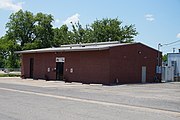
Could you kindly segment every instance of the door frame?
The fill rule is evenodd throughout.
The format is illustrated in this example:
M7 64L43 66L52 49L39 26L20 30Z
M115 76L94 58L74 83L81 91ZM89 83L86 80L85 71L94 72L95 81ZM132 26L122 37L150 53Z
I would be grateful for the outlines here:
M56 80L58 80L62 81L64 76L63 73L64 75L64 67L65 57L56 57Z
M29 71L30 69L29 73L29 77L32 78L34 77L34 58L30 58L30 66Z
M141 77L142 75L141 79L141 83L146 83L146 66L142 66L141 71Z
M64 68L64 62L56 62L56 80L58 80L62 81L63 80Z

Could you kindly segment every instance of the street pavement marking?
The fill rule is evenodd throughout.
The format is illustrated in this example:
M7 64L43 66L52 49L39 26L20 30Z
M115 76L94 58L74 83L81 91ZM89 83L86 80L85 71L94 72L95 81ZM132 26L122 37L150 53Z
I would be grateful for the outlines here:
M53 95L51 94L41 93L29 91L17 90L16 89L2 88L0 86L0 90L15 92L17 92L27 94L36 95L41 96L54 98L59 99L69 100L74 101L88 103L101 105L105 106L109 106L120 107L126 108L134 110L144 111L148 112L161 113L166 115L167 114L173 115L177 117L180 117L180 112L176 111L167 110L154 108L145 107L141 106L137 106L124 104L115 103L100 101L95 100L91 100L80 98L69 97L63 96Z

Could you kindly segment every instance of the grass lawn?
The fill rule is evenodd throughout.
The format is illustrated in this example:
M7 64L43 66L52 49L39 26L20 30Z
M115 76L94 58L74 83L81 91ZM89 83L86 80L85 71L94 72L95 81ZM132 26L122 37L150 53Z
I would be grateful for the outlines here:
M20 77L20 74L13 74L9 73L11 74L0 74L0 77Z

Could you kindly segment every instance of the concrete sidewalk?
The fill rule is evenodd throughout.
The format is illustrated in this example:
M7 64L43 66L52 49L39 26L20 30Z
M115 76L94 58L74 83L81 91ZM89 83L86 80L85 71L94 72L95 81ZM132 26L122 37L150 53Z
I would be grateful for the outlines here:
M70 86L68 87L73 86L79 86L81 85L82 87L82 83L78 83L74 82L70 83L67 83L63 81L48 81L40 79L36 80L30 79L22 79L19 77L0 77L0 83L14 84L21 85L31 86L42 87L61 87L66 86L66 87Z

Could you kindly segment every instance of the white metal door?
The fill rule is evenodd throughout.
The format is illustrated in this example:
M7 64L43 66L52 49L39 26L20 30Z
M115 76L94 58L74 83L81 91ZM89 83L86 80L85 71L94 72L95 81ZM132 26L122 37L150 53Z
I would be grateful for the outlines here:
M146 66L142 66L142 83L146 83Z

